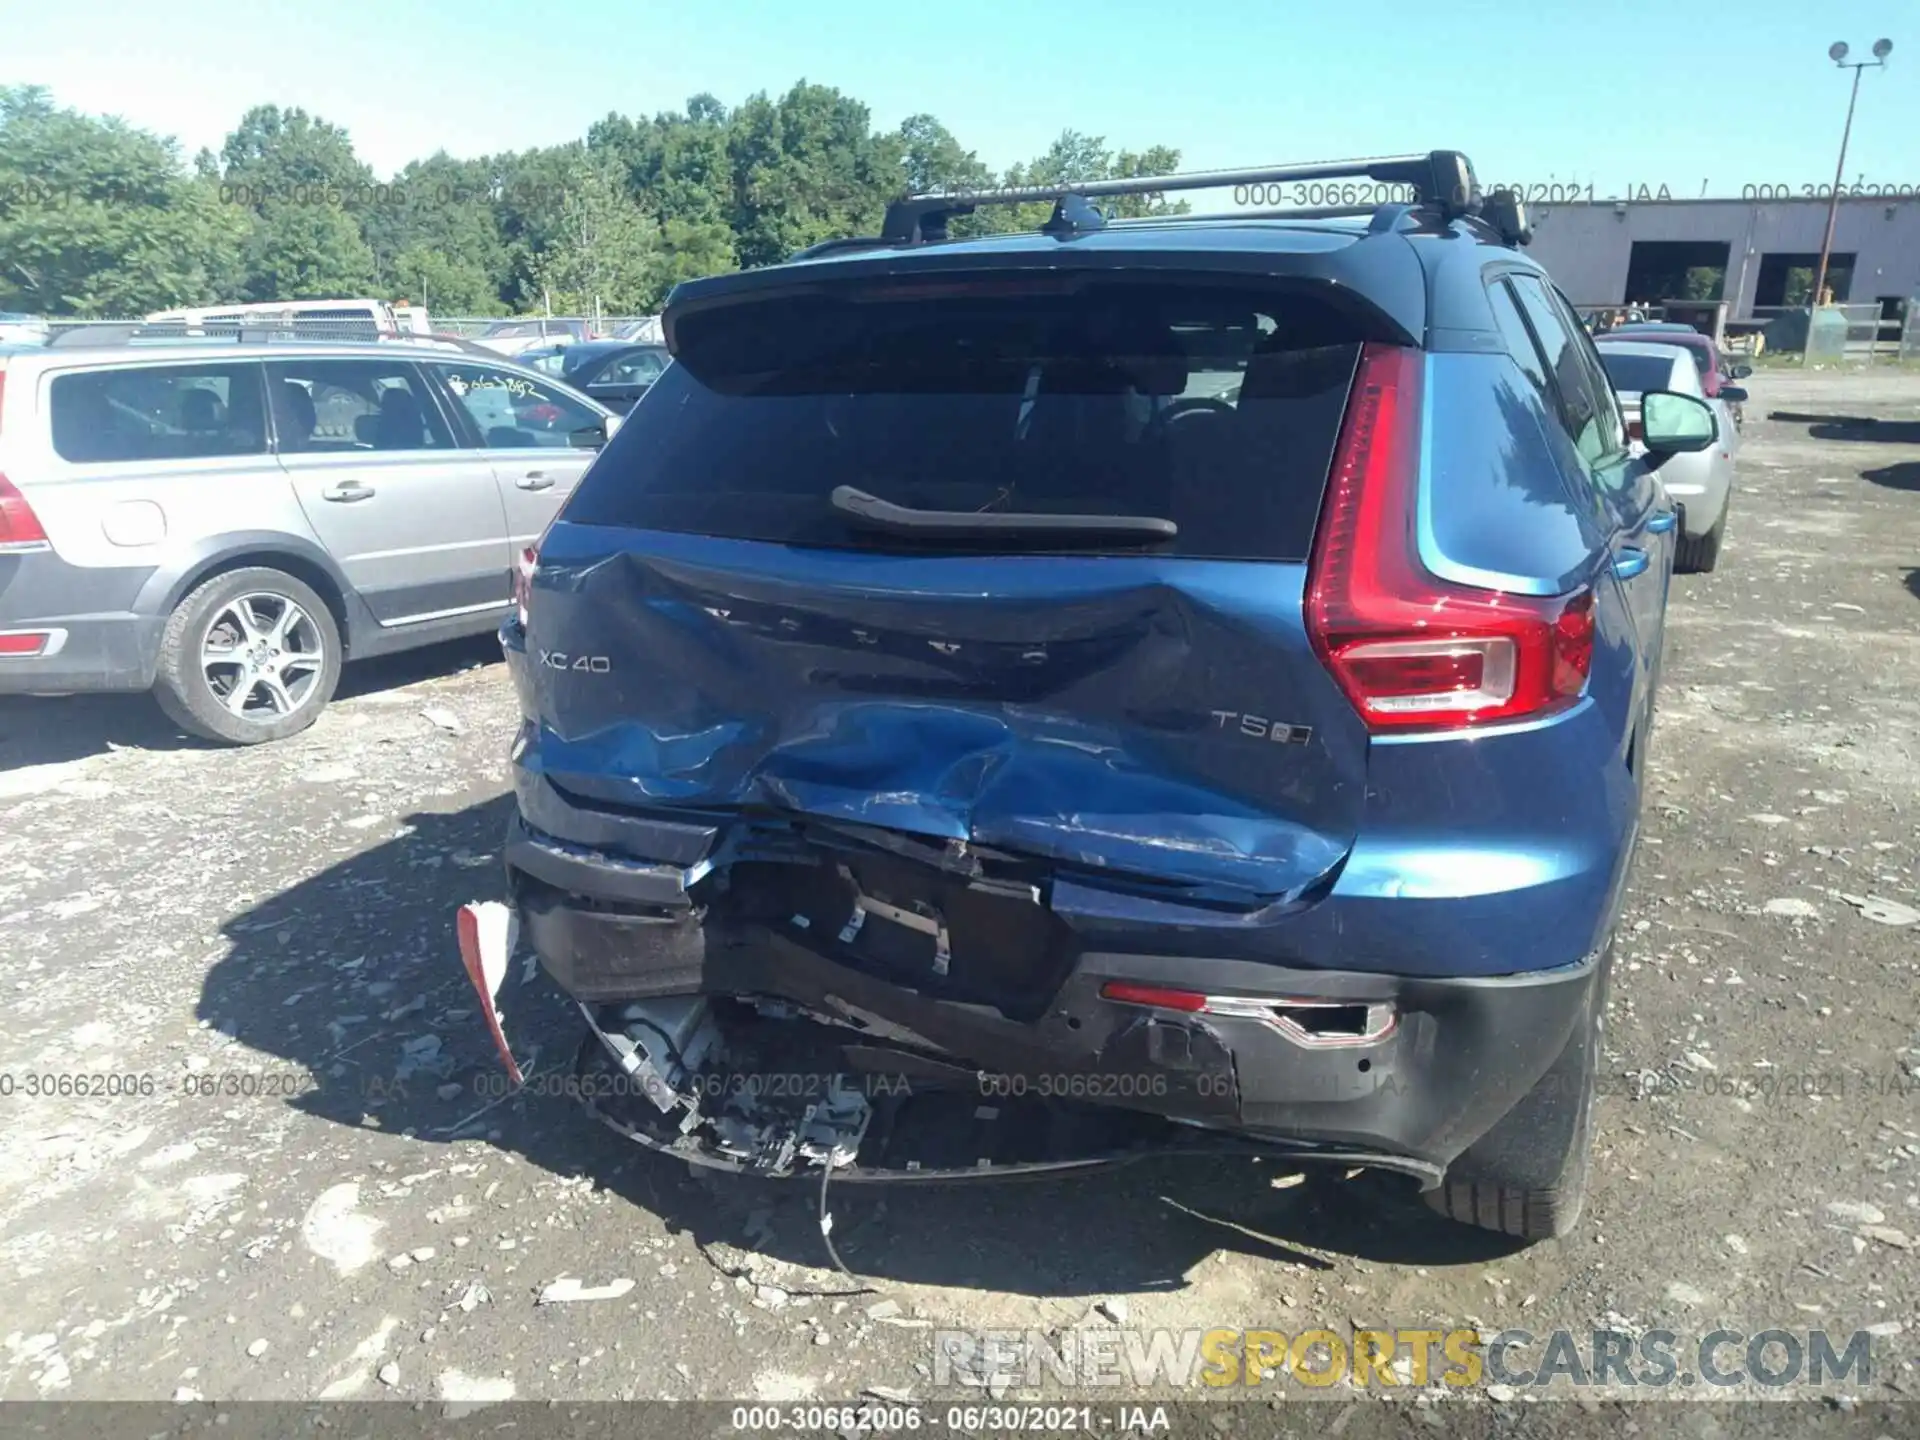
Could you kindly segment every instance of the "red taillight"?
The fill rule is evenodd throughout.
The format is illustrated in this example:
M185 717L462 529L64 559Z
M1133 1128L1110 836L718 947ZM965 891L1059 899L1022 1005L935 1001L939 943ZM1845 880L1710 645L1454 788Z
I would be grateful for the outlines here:
M1422 396L1421 352L1372 344L1364 349L1329 482L1307 584L1307 625L1314 649L1372 730L1442 729L1515 720L1559 709L1581 694L1590 666L1594 633L1591 591L1542 599L1468 587L1432 577L1418 559L1415 508Z
M32 508L24 496L4 475L0 475L0 548L11 546L42 545L47 543L47 536Z
M527 629L532 584L538 561L537 546L524 547L516 559L512 585L518 623L523 630Z
M41 654L49 638L48 632L0 633L0 655L11 656L28 656Z

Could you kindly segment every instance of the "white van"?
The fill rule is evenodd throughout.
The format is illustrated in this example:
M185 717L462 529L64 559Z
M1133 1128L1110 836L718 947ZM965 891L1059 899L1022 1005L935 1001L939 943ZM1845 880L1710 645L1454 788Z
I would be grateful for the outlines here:
M253 303L177 309L147 315L146 326L186 334L232 334L244 327L278 330L301 339L356 341L368 341L421 332L425 312L409 306L405 322L388 303L371 299L320 299Z

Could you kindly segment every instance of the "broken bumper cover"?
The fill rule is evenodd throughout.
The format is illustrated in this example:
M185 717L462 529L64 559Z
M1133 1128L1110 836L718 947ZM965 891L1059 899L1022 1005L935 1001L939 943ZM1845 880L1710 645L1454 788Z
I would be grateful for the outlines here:
M1403 1170L1428 1184L1534 1087L1587 1016L1596 963L1507 977L1438 978L1286 967L1237 959L1073 949L1042 999L1020 1014L958 993L970 957L956 942L948 976L944 927L936 960L919 984L879 970L831 923L745 912L708 884L709 861L644 863L544 834L523 798L523 815L512 822L505 855L519 922L546 972L589 1013L675 996L752 997L785 1002L844 1033L855 1068L900 1073L992 1098L1048 1096L1139 1113L1284 1150ZM703 850L689 835L683 857Z

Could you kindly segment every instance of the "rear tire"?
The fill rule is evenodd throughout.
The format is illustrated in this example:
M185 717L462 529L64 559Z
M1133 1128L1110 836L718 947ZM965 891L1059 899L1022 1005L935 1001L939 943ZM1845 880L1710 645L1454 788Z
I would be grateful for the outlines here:
M1696 538L1682 535L1676 548L1675 569L1683 573L1710 573L1716 566L1727 522L1727 509L1723 508L1722 514L1711 529L1705 534Z
M163 634L153 695L167 717L193 736L226 744L247 745L286 738L309 727L334 694L340 675L344 647L328 604L309 586L287 573L266 567L250 567L215 576L185 596L171 614Z
M1557 1061L1526 1096L1484 1136L1454 1161L1441 1185L1423 1196L1429 1207L1455 1221L1529 1241L1564 1237L1575 1228L1583 1210L1589 1180L1594 1101L1612 956L1611 943L1600 959L1586 1014Z

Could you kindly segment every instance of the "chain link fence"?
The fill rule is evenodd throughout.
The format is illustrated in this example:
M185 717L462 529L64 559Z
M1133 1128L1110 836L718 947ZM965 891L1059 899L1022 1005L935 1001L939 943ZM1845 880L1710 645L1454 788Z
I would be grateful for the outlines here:
M1890 317L1877 302L1824 306L1816 313L1807 306L1754 306L1749 320L1723 319L1722 350L1732 354L1795 354L1815 364L1897 362L1920 360L1920 296L1914 296ZM1616 324L1638 321L1679 321L1692 324L1703 333L1711 333L1711 327L1700 321L1701 304L1694 302L1634 306L1623 304L1579 304L1574 307L1591 333L1602 334Z

